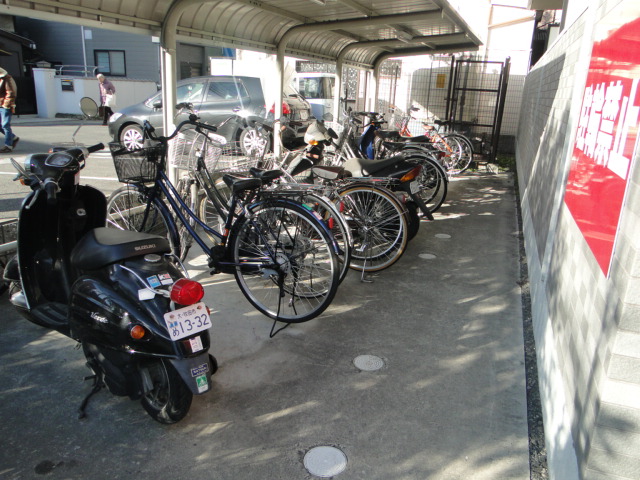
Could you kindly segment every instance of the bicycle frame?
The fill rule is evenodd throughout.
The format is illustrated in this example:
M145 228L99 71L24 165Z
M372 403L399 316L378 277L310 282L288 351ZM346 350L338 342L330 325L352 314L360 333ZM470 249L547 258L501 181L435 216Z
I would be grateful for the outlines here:
M184 212L193 221L207 232L220 239L220 245L226 249L229 232L237 217L235 210L238 203L238 197L233 194L229 214L225 220L224 235L207 225L190 208L179 195L177 190L171 182L163 169L159 169L154 187L151 187L147 204L147 209L153 202L154 198L159 198L157 193L158 189L163 193L170 206L168 210L176 215L181 223L207 256L216 263L216 267L233 267L244 266L247 262L240 264L233 262L219 260L212 254L213 250L194 229ZM240 203L251 224L257 226L250 214L251 210L265 203L266 199L261 199L247 206ZM327 226L323 222L319 223L332 240L331 246L335 254L339 254L340 249ZM268 249L269 254L272 258L275 254L260 228L255 228L260 236L260 240L264 242ZM299 203L283 197L278 197L278 202L282 205L298 205ZM172 229L177 230L173 224Z

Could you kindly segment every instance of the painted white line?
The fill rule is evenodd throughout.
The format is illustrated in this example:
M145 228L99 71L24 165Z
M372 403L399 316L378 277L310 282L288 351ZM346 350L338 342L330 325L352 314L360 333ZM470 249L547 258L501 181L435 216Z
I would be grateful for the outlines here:
M97 177L83 176L80 178L87 180L91 180L110 181L114 181L119 182L118 178L112 177ZM0 175L10 175L15 176L17 172L0 172Z

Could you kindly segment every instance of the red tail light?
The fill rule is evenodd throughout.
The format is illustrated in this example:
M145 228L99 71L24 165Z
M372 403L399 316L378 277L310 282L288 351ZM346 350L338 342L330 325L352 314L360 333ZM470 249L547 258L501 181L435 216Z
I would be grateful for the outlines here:
M204 290L201 284L195 281L184 278L181 278L174 283L170 292L170 298L177 304L186 306L195 304L203 298L204 294Z
M400 180L402 182L408 182L413 180L418 177L421 171L421 166L417 166L411 170L404 175Z
M287 115L291 113L291 111L288 104L287 103L283 101L282 104L282 113L283 115ZM276 112L275 111L275 103L271 108L269 112L272 113Z

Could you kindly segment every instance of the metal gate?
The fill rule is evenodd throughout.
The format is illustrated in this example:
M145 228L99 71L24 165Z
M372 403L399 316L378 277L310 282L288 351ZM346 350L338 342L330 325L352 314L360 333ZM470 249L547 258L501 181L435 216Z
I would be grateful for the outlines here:
M508 57L504 62L469 59L453 59L451 65L451 73L449 77L449 95L447 101L446 119L451 122L451 128L464 134L475 140L474 150L486 156L489 161L495 160L498 149L501 125L509 76L510 58Z

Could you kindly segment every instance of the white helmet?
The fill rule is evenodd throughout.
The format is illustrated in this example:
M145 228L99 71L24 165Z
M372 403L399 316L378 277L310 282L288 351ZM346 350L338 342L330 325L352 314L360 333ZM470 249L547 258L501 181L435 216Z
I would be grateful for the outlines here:
M315 144L319 143L323 141L327 141L331 139L327 129L322 122L313 121L308 127L306 132L304 138L305 143L310 144Z

